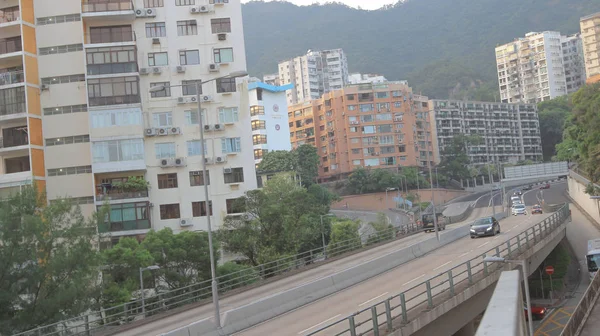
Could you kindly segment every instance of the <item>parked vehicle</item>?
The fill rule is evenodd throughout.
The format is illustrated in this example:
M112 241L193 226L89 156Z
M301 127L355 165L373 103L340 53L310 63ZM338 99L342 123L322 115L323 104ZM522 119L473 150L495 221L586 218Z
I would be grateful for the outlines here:
M532 306L531 309L532 316L533 320L540 320L544 319L546 313L546 309L547 308L543 307ZM528 320L527 306L525 305L524 304L524 309L525 319Z
M586 259L590 281L594 278L598 270L598 266L600 263L600 239L588 240L588 251L586 255Z
M532 207L532 214L542 214L543 212L542 207L538 204L537 204Z
M429 213L430 214L424 214L421 216L421 220L424 232L433 232L435 231L433 219L433 214ZM438 213L437 216L438 231L446 230L445 229L445 221L441 213Z
M546 183L546 184L541 186L540 189L548 189L550 188L550 184Z
M490 216L488 217L484 217L480 218L473 222L470 229L470 234L471 238L479 237L484 236L494 236L500 233L500 226L498 221L494 217Z
M512 215L516 216L519 215L527 215L527 211L525 205L523 204L514 204L511 211Z

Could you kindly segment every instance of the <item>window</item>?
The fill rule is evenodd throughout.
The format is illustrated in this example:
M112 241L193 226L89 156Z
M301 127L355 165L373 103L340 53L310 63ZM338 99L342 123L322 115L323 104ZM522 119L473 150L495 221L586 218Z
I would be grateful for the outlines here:
M353 149L352 150L352 154L360 154L360 149L355 149L357 148Z
M361 104L359 105L360 109L360 112L369 112L374 110L374 105L372 104Z
M158 181L158 189L161 189L178 188L177 175L176 173L172 173L170 174L159 174L157 175Z
M44 115L48 116L49 115L53 115L66 114L80 112L87 112L87 105L83 104L85 105L80 105L60 106L56 107L46 108L43 109Z
M150 87L162 86L165 88L159 91L151 92L151 97L154 98L165 97L169 97L171 96L171 92L170 83L168 82L157 82L153 83L150 83Z
M45 25L63 23L68 22L72 22L81 21L81 17L80 14L69 14L67 15L53 16L49 17L45 17L37 18L37 25ZM7 12L8 8L3 8L4 16L13 15L15 18L19 16L19 7L15 5L13 12Z
M359 159L360 160L355 160L351 161L353 162L353 165L360 165L361 164L361 160Z
M240 183L244 182L243 168L239 167L241 168L232 168L231 167L230 172L224 172L224 183L227 184L236 183Z
M182 95L184 96L188 96L197 95L196 90L198 86L196 84L199 80L196 81L192 80L190 81L182 81ZM202 94L202 88L200 84L200 92L198 93Z
M262 144L266 144L267 142L267 136L263 134L264 135L258 134L257 135L253 135L253 144L255 145Z
M238 108L236 107L227 107L229 108L221 107L223 108L219 108L219 121L220 123L229 124L236 122L238 122Z
M255 160L258 160L263 158L264 154L268 153L268 150L264 149L254 149L254 156Z
M211 19L211 26L212 32L213 34L224 33L230 33L231 31L231 25L230 18L219 18L215 19Z
M204 201L200 201L198 202L192 202L192 207L193 217L200 217L207 216L206 206L206 202ZM209 211L211 217L213 215L212 202L213 201L209 201Z
M191 141L187 141L187 150L188 156L197 156L202 155L202 150L206 151L207 147L206 146L206 139L204 142L204 146L201 147L201 143L200 140L195 140Z
M241 142L239 137L235 137L237 138L225 138L221 139L222 149L222 153L226 154L228 153L232 153L241 152Z
M81 135L77 136L72 136L57 138L50 138L46 139L46 146L52 146L69 144L82 143L88 143L90 142L89 135Z
M363 129L363 134L371 134L375 133L375 126L364 126Z
M394 107L396 108L400 108L402 104L402 102L396 101L398 102L394 102Z
M180 61L180 65L196 65L200 64L199 51L200 50L180 50L179 53Z
M164 22L153 22L151 23L146 23L145 27L146 31L146 37L148 38L161 37L165 37L166 35L166 26Z
M176 219L180 218L180 209L179 204L175 203L176 204L166 204L160 205L160 218L164 220L165 219Z
M153 113L153 126L156 127L167 127L172 126L172 112L159 112L157 113Z
M236 214L245 212L244 203L243 199L239 199L235 198L237 199L226 199L226 204L227 214Z
M66 167L64 168L48 169L47 171L49 176L61 176L70 175L83 174L92 173L92 169L91 165L87 166Z
M60 84L77 82L81 82L85 81L85 75L83 74L79 74L75 75L68 75L55 77L51 77L41 78L41 83L44 85L49 85Z
M64 53L80 51L84 50L83 49L83 45L81 44L71 44L69 45L64 45L48 47L43 48L39 48L39 55L61 54Z
M149 229L150 227L149 215L150 211L149 206L149 202L140 202L137 203L111 204L108 217L110 228L105 228L103 232L112 231L135 230L138 229ZM98 211L101 211L101 206L98 206ZM99 227L99 231L102 232L101 227Z
M177 6L182 6L193 5L195 4L195 0L175 0L176 7Z
M148 56L148 65L151 66L164 66L168 65L168 53L166 52L158 52L156 53L149 53Z
M185 20L183 21L177 21L177 30L178 36L198 35L197 23L196 20Z
M392 132L392 125L390 124L386 125L383 125L377 126L377 132L380 133L387 133Z
M234 78L223 78L216 80L217 92L217 93L236 92L236 79Z
M131 139L127 140L117 140L93 142L92 147L93 159L93 163L114 162L125 161L142 160L144 159L144 146L143 139Z
M138 68L136 54L136 49L132 45L127 47L94 48L89 48L86 50L87 70L87 75L96 75L120 73L130 73L137 72Z
M139 89L139 77L132 76L130 77L115 77L111 78L87 79L88 87L89 106L99 106L123 104L131 104L140 102Z
M233 62L233 49L231 48L217 48L213 50L214 58L214 63L228 63ZM257 99L260 100L262 99Z
M218 4L229 3L229 0L209 0L209 4L216 4L214 3Z
M189 174L190 182L190 186L203 186L204 184L204 177L202 173L202 171L190 171ZM206 175L207 185L210 185L210 175L208 170L206 170Z
M94 111L90 113L91 125L92 128L103 128L119 126L142 125L142 113L140 109L128 109L126 110L106 110Z
M94 27L90 27L90 43L104 43L125 42L129 42L134 41L134 34L131 25L125 25L121 26Z
M265 113L264 106L261 106L255 105L250 107L250 112L251 116L262 115L266 114Z
M389 93L387 92L376 92L376 97L379 98L387 98L389 97Z
M186 121L186 125L190 126L193 125L199 125L199 118L198 111L196 110L189 110L191 111L186 111L184 112ZM204 124L206 124L205 112L206 112L204 108L202 111L203 123Z
M163 7L164 5L164 0L144 0L144 7L146 8L150 8Z
M261 120L255 120L251 122L252 131L253 130L257 130L266 129L266 122Z
M155 150L156 158L159 159L168 158L172 158L176 156L176 148L175 143L156 143L155 146Z
M406 145L402 145L398 146L398 151L401 153L406 152Z

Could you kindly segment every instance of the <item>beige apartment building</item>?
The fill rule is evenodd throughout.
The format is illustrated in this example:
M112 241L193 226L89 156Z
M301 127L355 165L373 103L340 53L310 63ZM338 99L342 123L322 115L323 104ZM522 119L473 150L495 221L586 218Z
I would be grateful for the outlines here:
M33 181L46 188L49 201L61 197L70 197L89 215L106 201L111 207L108 222L98 229L114 241L123 236L142 237L148 230L169 227L175 231L207 229L207 214L212 215L213 225L218 226L225 215L239 213L232 201L256 186L246 79L223 78L204 84L201 91L202 111L206 141L201 145L195 81L215 79L236 71L245 71L246 64L240 0L3 0L0 5L0 73L0 127L2 131L0 177L0 194L5 195ZM207 155L211 204L207 208L202 189L201 154L204 149ZM147 180L150 188L122 187L131 176ZM152 86L163 86L165 90L149 93Z
M433 122L429 113L427 97L414 94L406 82L388 82L352 85L325 94L319 99L294 105L288 107L291 147L295 148L303 144L310 144L316 147L320 156L319 179L323 181L332 180L346 176L357 167L390 168L401 166L414 166L422 168L428 167L428 159L433 166L439 159L435 136L432 131Z
M588 84L600 81L600 12L594 14L581 18L580 21L581 34L583 41L584 56L587 79Z

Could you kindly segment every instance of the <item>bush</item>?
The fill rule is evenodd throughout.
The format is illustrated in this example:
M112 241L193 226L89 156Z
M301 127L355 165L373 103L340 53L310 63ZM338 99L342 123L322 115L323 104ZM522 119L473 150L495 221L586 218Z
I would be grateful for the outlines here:
M234 262L227 262L217 268L217 273L220 290L225 291L251 284L259 280L260 278L259 273L252 267L248 265L238 264Z

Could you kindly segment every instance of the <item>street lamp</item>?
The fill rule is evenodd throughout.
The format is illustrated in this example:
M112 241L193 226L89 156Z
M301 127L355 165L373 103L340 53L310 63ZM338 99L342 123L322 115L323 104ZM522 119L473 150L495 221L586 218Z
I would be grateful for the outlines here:
M200 135L200 141L202 148L201 152L203 175L205 199L205 204L207 211L208 241L209 239L209 250L211 269L211 279L212 295L214 307L214 315L215 323L220 329L221 325L220 320L219 304L218 289L216 276L215 263L212 239L211 216L208 210L210 208L210 204L206 171L206 155L204 145L204 128L201 107L201 100L200 93L203 84L226 78L233 78L244 77L249 74L245 71L235 71L224 76L218 77L204 81L195 81L194 83L196 90L197 110L198 108ZM170 86L159 85L150 88L148 92L157 92L165 90L167 88L182 86L192 86L189 84L184 85L178 85Z
M523 274L523 279L525 287L525 292L526 302L528 313L528 322L529 332L530 336L534 336L533 327L533 322L531 308L530 292L529 289L528 281L527 260L508 260L504 258L500 257L485 257L483 262L495 262L512 264L516 264L521 266L521 270Z
M323 217L335 217L335 215L333 214L323 214L325 215L320 215L321 231L322 240L323 250L324 255L325 259L327 258L326 251L326 245L325 241L324 230Z
M425 130L426 137L425 139L427 158L427 162L429 173L430 185L431 199L433 216L433 220L434 228L438 242L440 241L437 219L433 186L433 182L431 162L430 157L430 149L429 142L429 130L431 129L431 125L429 128ZM430 114L429 111L425 112L429 118ZM418 182L418 175L417 180ZM420 203L419 206L420 209Z
M143 281L143 277L142 275L144 271L149 270L155 270L160 269L160 267L156 265L152 265L144 268L142 267L139 268L140 285L141 291L142 310L142 314L145 315L145 297Z
M388 191L393 191L397 189L395 188L389 188L389 187L385 189L386 195L385 205L387 208L388 204Z

